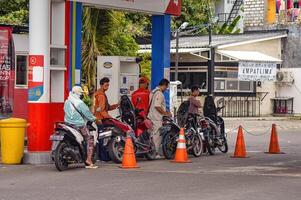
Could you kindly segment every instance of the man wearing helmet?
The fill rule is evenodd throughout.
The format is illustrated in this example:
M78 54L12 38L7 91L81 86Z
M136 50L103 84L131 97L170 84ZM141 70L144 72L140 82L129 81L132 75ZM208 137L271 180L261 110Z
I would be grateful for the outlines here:
M91 136L86 124L89 121L95 121L96 119L90 111L86 104L81 100L83 96L83 92L84 92L80 86L74 86L69 94L69 98L65 101L64 108L65 115L64 119L65 123L66 123L79 130L83 136L86 142L87 146L87 158L85 162L86 166L86 168L97 168L97 166L93 164L92 159L93 154L94 150L94 139L92 134Z

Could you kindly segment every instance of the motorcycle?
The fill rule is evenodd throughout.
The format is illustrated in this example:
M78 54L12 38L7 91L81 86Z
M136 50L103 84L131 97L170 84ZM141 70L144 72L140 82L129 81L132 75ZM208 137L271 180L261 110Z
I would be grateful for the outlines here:
M216 151L214 150L217 148L223 153L227 153L228 151L228 147L226 135L224 129L224 123L223 119L219 116L217 116L215 121L214 122L212 117L205 117L205 119L208 123L209 125L210 126L206 125L209 130L209 131L206 132L205 137L205 142L207 150L210 155L214 155ZM217 113L218 112L224 108L222 107L218 107L217 109ZM203 124L204 127L204 122L202 122Z
M160 130L160 134L162 135L162 148L165 158L170 159L174 158L175 150L176 152L177 143L179 135L180 127L176 124L172 118L165 116L162 118L163 124ZM196 157L202 156L203 148L202 134L198 132L195 128L188 123L184 128L186 144L186 148L188 153L193 155Z
M121 121L114 119L107 119L103 120L103 125L106 130L111 130L112 134L108 140L108 144L107 146L110 158L116 163L121 163L122 161L125 144L125 140L127 135L131 136L134 146L134 150L136 155L145 157L149 160L155 160L156 154L155 145L149 131L152 127L152 123L147 119L143 117L139 114L142 110L135 110L130 100L127 95L122 95L120 103L120 109L119 107Z
M53 160L58 171L63 171L67 169L70 164L83 163L87 160L87 144L79 130L72 126L66 123L62 122L57 122L55 125L55 132L49 137L52 142L52 149L51 156ZM97 144L98 135L104 135L111 134L110 131L105 131L101 130L99 134L97 126L94 122L88 122L87 125L89 131L94 137L94 146ZM94 154L92 158L94 164L96 161L95 157L96 153L94 150Z

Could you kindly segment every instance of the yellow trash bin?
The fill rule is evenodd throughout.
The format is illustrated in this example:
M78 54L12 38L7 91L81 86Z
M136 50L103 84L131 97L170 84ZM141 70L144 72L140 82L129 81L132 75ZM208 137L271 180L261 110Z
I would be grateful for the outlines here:
M27 123L26 120L17 118L7 118L9 119L0 120L0 129L1 135L0 133L1 139L1 153L2 163L5 164L20 164L22 160L24 151L24 146L25 128L27 127Z

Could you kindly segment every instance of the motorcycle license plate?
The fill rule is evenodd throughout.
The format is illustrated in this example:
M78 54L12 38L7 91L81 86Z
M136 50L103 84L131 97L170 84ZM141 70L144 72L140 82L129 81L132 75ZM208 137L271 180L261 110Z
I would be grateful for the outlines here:
M55 141L62 141L64 139L64 135L51 135L50 138L50 140Z
M57 147L60 142L61 141L53 141L52 144L52 149L51 147L52 151L56 150Z

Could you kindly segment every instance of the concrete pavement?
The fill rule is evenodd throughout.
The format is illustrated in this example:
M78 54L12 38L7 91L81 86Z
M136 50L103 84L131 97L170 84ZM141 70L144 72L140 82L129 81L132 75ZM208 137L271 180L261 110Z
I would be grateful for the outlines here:
M287 154L271 155L264 153L268 148L270 134L260 135L260 131L256 131L260 124L252 125L247 123L242 125L248 128L254 135L245 133L245 139L247 151L249 158L241 159L229 158L233 152L236 136L235 132L228 134L230 150L228 154L218 154L214 156L205 155L199 158L191 158L193 162L185 164L175 164L165 160L149 161L138 161L140 168L132 170L122 170L115 164L98 163L101 168L94 170L87 170L79 166L64 172L57 172L54 165L47 165L33 166L29 165L15 166L8 166L0 165L0 200L29 199L45 200L49 199L88 199L111 200L129 199L133 200L176 199L191 200L189 199L224 200L281 200L285 199L296 200L301 199L301 134L299 130L286 128L278 131L280 147ZM228 129L234 128L238 122L226 124ZM268 123L264 122L263 125L268 125Z

